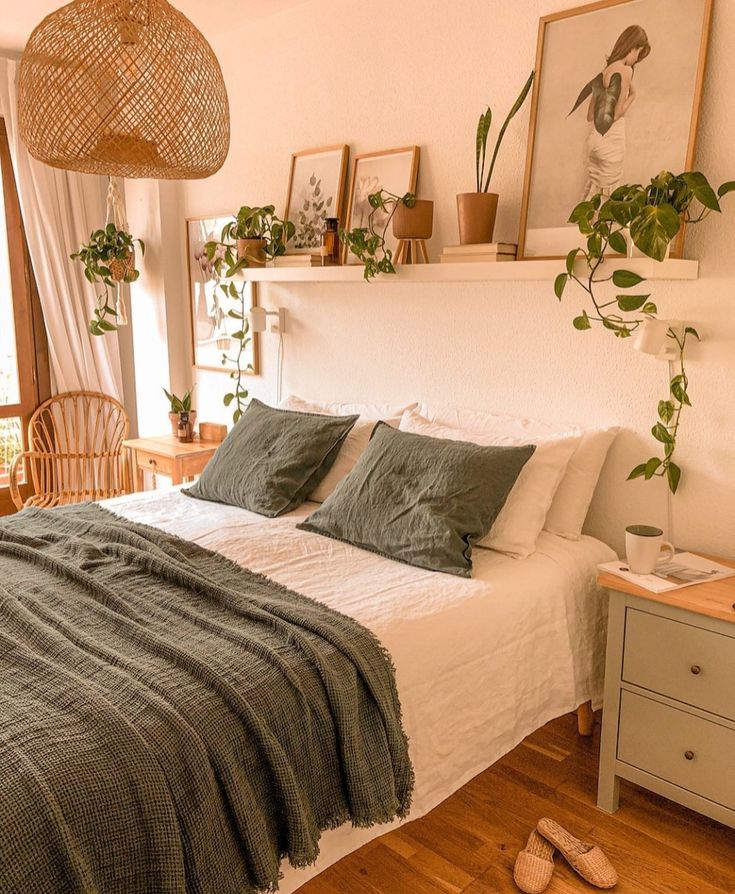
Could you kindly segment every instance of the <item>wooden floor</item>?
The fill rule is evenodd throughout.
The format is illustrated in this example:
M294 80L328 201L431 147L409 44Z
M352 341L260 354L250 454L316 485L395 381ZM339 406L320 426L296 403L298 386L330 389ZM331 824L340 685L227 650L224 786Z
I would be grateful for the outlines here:
M512 863L539 817L552 816L581 837L603 847L621 878L615 892L624 894L735 894L735 832L673 803L623 783L620 812L611 817L595 807L599 723L592 740L578 737L573 714L548 724L426 816L380 838L339 862L300 889L299 894L502 894L518 892L512 880ZM548 894L569 894L595 890L577 877L557 855L555 874Z

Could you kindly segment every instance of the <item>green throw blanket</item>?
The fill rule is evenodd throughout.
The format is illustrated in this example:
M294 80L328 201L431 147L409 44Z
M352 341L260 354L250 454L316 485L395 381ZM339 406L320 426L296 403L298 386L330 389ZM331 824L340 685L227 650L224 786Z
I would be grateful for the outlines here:
M0 522L0 891L5 894L232 894L277 889L281 857L300 867L316 860L320 831L347 822L364 827L407 815L414 781L390 658L373 635L351 619L191 543L122 519L94 503L49 511L30 509Z

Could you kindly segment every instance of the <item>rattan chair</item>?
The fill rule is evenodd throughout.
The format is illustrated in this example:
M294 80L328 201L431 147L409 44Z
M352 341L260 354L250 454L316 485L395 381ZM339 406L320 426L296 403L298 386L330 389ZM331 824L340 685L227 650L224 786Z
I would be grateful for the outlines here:
M11 464L9 482L11 498L18 509L28 506L45 508L117 496L130 491L129 469L122 443L127 436L129 423L126 411L117 400L101 393L81 391L59 394L44 402L32 415L28 428L27 451L17 455ZM34 493L24 503L18 481L22 463L25 469L25 480L32 484Z

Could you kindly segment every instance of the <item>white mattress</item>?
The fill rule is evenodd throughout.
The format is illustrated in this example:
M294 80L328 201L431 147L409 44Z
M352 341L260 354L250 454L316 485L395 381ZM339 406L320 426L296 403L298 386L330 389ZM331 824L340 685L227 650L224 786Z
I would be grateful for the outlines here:
M172 490L131 495L103 504L126 518L157 527L217 552L348 615L372 630L392 654L417 783L410 819L423 815L549 720L570 711L588 699L601 702L606 599L595 583L597 563L614 559L613 550L589 536L574 542L543 532L534 555L519 561L485 549L475 549L473 578L467 579L416 569L294 527L316 506L308 503L283 518L269 519L240 509L199 501ZM348 826L323 834L320 858L313 868L297 870L285 865L281 892L288 894L333 862L391 828L354 829Z

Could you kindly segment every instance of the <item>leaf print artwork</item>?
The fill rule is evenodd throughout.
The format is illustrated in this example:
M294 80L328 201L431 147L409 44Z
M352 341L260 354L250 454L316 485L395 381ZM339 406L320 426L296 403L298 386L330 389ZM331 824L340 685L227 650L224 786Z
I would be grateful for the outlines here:
M307 249L318 248L321 243L321 237L325 227L325 219L329 216L334 203L334 197L325 195L321 179L313 172L302 188L300 196L296 196L298 211L295 217L296 232L293 242L293 247L299 249Z

